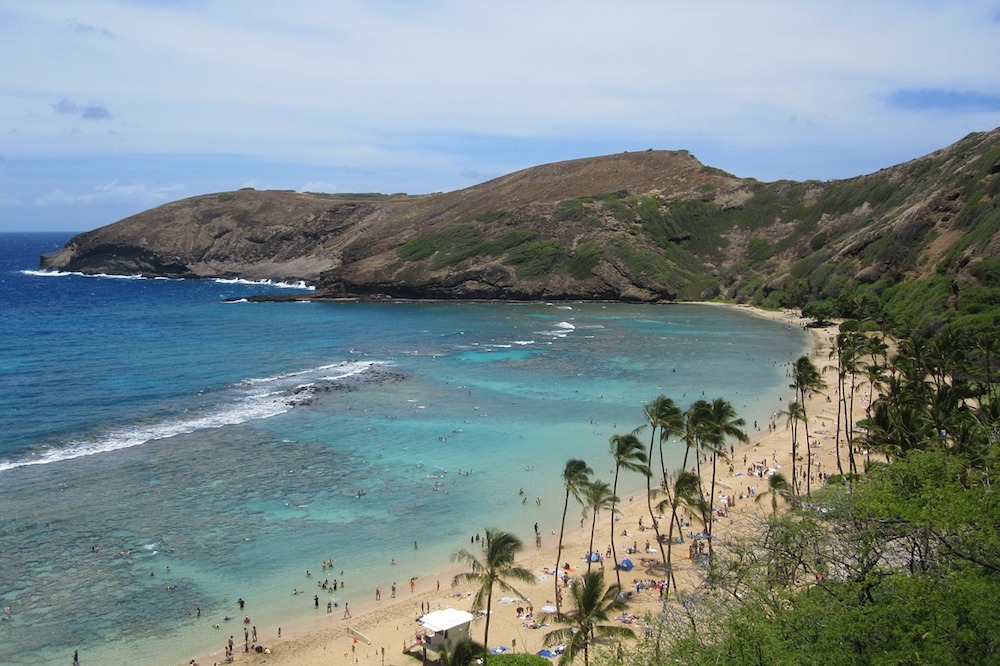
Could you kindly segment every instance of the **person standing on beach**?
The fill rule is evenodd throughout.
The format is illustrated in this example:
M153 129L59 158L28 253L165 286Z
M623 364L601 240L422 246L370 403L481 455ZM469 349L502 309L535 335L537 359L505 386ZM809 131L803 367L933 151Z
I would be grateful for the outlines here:
M349 610L349 606L348 602L345 601L344 606L344 613L343 618L346 619L350 619L351 615Z

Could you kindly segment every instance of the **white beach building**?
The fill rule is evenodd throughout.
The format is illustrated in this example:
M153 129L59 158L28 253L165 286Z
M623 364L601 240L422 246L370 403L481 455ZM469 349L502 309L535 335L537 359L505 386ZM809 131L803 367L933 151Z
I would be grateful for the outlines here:
M422 646L425 650L429 649L439 653L450 647L463 638L470 638L470 625L476 616L468 612L449 608L432 612L419 617L418 621L423 630Z

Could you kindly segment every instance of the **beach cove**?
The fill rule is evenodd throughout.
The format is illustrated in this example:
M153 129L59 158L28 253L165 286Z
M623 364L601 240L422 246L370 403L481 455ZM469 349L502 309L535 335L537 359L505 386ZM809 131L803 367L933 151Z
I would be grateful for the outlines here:
M428 573L419 584L400 593L401 599L372 598L352 606L350 618L338 613L326 621L299 624L281 639L260 642L268 646L265 654L235 652L235 663L258 663L276 666L316 666L329 663L350 663L366 665L418 663L420 652L417 636L423 633L418 619L426 613L449 608L469 610L475 588L466 585L452 586L453 577L466 569L450 566ZM748 428L749 444L735 443L735 452L731 457L736 473L720 473L717 496L732 498L726 517L716 519L717 549L725 550L727 537L741 537L760 526L770 512L770 502L754 502L750 495L767 489L767 479L746 475L747 464L776 468L790 478L791 463L790 436L783 416L776 411L770 428ZM537 575L534 584L516 585L523 598L495 594L489 648L506 652L536 653L546 647L544 635L556 627L550 622L539 626L540 609L553 607L553 580L558 534L544 534L540 545L527 538L516 563ZM614 559L601 564L607 585L615 582L612 562L627 556L638 565L630 571L621 571L622 589L631 596L627 613L638 636L643 630L642 615L656 616L662 603L654 583L662 581L662 571L643 491L623 495L614 522L618 547ZM837 328L809 330L809 355L822 373L827 389L809 398L807 406L818 428L813 445L812 487L821 487L823 474L836 474L836 372L824 362L832 349ZM572 566L568 574L573 580L585 572L590 535L590 517L578 524L573 520L578 504L569 512L562 561ZM691 593L704 581L697 565L683 553L692 543L690 536L675 550L674 565L681 593ZM739 306L739 310L771 321L800 323L796 312L777 313ZM598 516L594 550L602 552L608 547L608 515ZM473 640L482 640L483 618L481 613L471 627ZM199 664L222 663L220 652L201 657ZM861 418L866 404L857 404L853 419ZM551 485L560 487L559 474L552 474ZM479 542L467 546L478 554ZM727 309L735 307L721 304L704 304ZM707 488L710 471L703 472ZM847 456L841 440L841 455Z
M234 636L239 661L244 627L275 652L259 659L285 659L313 640L340 651L344 603L360 625L380 616L393 632L385 663L399 663L401 641L412 632L421 605L462 607L450 586L449 556L488 526L514 531L526 542L525 556L534 556L534 523L538 522L545 548L553 547L563 500L558 476L567 457L585 458L600 478L611 479L608 437L642 424L642 405L664 392L683 408L699 397L725 397L749 423L765 421L787 393L786 365L808 348L797 318L771 321L734 309L695 305L639 306L604 303L226 303L262 291L260 285L39 275L29 272L43 248L32 247L5 268L3 336L3 449L0 453L0 546L0 597L13 614L0 627L8 664L64 664L78 648L83 663L165 664L219 661L229 636ZM636 493L644 482L625 477L619 494Z

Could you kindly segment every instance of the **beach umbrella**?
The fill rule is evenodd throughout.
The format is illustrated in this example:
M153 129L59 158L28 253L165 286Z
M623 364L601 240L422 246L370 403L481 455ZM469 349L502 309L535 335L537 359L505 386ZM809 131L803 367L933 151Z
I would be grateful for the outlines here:
M589 552L588 558L590 562L597 562L601 559L599 554L595 552L591 552L590 554Z
M623 558L619 564L619 566L622 570L629 571L633 569L634 565L632 561L627 558Z
M557 654L547 649L543 649L539 651L538 650L537 655L544 657L549 658L557 656Z
M500 646L496 647L491 650L491 653L496 654L501 654L506 653L509 649L508 647L504 646Z

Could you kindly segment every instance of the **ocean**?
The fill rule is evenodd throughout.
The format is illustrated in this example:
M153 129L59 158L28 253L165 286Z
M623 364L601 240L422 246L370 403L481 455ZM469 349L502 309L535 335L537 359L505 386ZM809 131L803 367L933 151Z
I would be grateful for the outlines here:
M66 664L78 649L83 663L179 664L222 647L230 634L241 634L244 613L269 637L278 627L331 621L313 601L320 576L346 582L335 594L319 590L323 604L369 601L375 588L447 568L451 554L488 526L514 531L531 546L535 521L545 536L558 529L562 502L560 471L569 457L585 458L600 478L612 479L608 437L643 424L643 405L663 393L683 408L698 398L726 397L749 424L764 423L789 392L785 366L808 349L801 329L732 310L700 305L633 305L602 303L246 302L251 294L308 292L302 286L38 273L38 256L61 246L71 234L0 234L0 607L0 661L6 664ZM645 482L624 476L623 492L639 490Z

